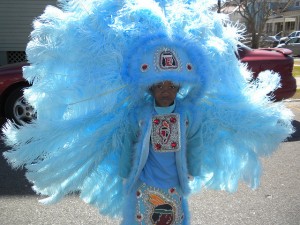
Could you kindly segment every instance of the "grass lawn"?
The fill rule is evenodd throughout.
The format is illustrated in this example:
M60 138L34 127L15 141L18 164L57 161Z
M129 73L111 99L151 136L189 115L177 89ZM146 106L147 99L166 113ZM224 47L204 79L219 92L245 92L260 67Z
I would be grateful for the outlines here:
M300 66L294 66L293 71L293 76L295 77L297 77L295 76L300 77Z
M293 71L293 76L296 77L300 77L300 66L294 66ZM300 99L300 89L297 89L296 93L295 94L292 98L296 99Z

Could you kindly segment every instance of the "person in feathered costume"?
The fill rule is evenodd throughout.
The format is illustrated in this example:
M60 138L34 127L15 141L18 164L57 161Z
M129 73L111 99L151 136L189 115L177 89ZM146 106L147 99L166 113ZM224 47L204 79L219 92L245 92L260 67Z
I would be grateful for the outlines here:
M23 68L24 76L33 85L24 91L25 98L37 110L37 119L20 127L9 121L3 130L6 143L11 149L3 154L14 168L25 167L28 180L32 182L34 190L39 194L48 196L42 203L55 203L70 193L78 192L83 200L99 208L100 213L111 216L124 216L123 224L146 224L166 220L173 224L189 224L187 196L204 188L210 188L232 192L237 190L239 181L244 181L252 188L258 187L261 170L259 157L269 155L294 131L291 124L292 114L281 102L274 103L270 99L270 93L280 86L279 76L269 71L261 73L256 81L251 82L251 72L235 57L240 31L228 23L227 18L210 10L215 1L205 0L184 1L123 0L59 0L61 9L51 6L34 22L34 28L26 51L30 65ZM168 107L160 107L154 99L154 88L176 88L175 99ZM153 155L160 160L171 161L170 173L162 173L150 162ZM154 179L158 175L162 175L161 180L171 178L173 186L163 189L168 191L161 196L157 191L167 183ZM172 157L161 158L157 155L168 154ZM142 205L140 196L148 205ZM149 198L143 198L145 192Z

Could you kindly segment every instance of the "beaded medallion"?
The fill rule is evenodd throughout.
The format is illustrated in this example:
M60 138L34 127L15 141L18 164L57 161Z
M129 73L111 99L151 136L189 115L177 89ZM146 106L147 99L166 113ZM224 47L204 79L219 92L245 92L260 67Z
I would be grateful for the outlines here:
M156 188L148 185L143 182L138 189L136 193L137 200L136 215L136 221L141 225L148 225L152 224L159 225L181 225L184 218L184 214L182 210L182 195L178 192L176 188L164 189Z
M169 48L165 47L163 47L156 50L154 60L155 69L159 71L168 71L170 70L181 71L182 69L181 61L180 61L179 57L174 49Z

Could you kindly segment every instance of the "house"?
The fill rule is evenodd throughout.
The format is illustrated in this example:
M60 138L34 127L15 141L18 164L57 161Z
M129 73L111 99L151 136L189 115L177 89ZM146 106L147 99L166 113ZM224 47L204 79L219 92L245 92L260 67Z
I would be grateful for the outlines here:
M283 8L279 9L277 13L270 17L266 24L266 34L269 35L274 35L281 32L281 36L286 36L290 33L296 30L300 30L300 0L291 0L293 1L288 1L288 2Z
M268 0L270 7L273 11L273 15L267 20L264 33L267 35L272 36L279 33L284 36L296 30L300 30L300 0ZM221 12L229 15L230 20L234 22L238 22L246 25L245 19L240 15L238 6L240 2L236 0L234 1L226 1L222 8Z
M1 0L0 3L0 65L5 65L5 64L23 61L26 59L25 54L25 49L27 44L29 40L30 32L33 30L32 25L33 20L37 17L42 14L47 4L48 5L56 5L57 0Z

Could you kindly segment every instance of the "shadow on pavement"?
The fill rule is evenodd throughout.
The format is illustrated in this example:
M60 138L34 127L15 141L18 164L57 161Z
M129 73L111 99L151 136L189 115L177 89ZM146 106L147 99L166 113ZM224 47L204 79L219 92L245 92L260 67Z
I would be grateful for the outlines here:
M290 138L287 139L288 142L300 141L300 122L295 120L293 120L292 124L293 124L295 131Z
M0 196L7 195L31 195L36 194L32 191L31 186L31 184L29 183L25 177L25 171L24 169L14 170L9 166L7 162L4 158L2 154L4 152L3 149L3 145L2 140L0 146L1 146L0 167ZM9 149L4 149L7 150Z
M8 148L3 142L2 138L0 140L0 196L9 195L35 195L31 188L32 185L28 182L25 176L25 170L23 169L15 170L11 168L3 156L3 152L9 150L9 146ZM4 121L1 120L1 128L4 122ZM2 133L1 132L1 137L2 137Z

